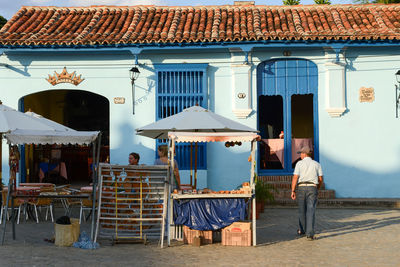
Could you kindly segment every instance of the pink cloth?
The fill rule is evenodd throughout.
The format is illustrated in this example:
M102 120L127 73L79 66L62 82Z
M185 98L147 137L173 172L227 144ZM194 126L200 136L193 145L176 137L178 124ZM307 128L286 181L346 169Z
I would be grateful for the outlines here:
M283 168L284 168L284 139L262 139L262 143L263 141L270 149L270 154L273 155L271 154L275 153L281 163Z
M53 171L59 171L60 175L61 176L65 178L66 179L68 179L67 175L66 166L64 162L61 162L57 167L52 170ZM45 176L45 174L42 169L39 170L39 174L40 182L41 182Z
M271 154L275 153L282 165L283 168L284 166L284 139L262 139L262 143L263 142L270 148L270 152ZM293 138L292 141L292 163L296 161L296 160L300 158L300 154L297 154L297 150L298 151L303 147L307 146L312 149L313 149L313 139L309 138Z
M17 194L29 195L33 195L41 193L40 192L40 187L35 187L21 186L23 187L18 187L16 188ZM6 187L2 189L4 190L2 191L8 191L8 188Z
M295 138L293 139L292 140L292 163L296 161L296 160L300 158L300 154L297 154L298 151L300 151L300 149L304 147L309 147L312 151L313 149L313 143L311 138Z
M55 185L51 183L50 183L20 183L19 186L24 187L51 187Z
M80 191L85 192L92 192L93 191L93 187L91 186L84 186L86 187L81 187Z

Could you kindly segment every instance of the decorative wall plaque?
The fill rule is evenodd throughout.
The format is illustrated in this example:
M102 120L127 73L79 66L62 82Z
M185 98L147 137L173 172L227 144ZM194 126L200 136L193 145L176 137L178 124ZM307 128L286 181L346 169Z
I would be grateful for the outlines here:
M114 104L125 104L125 98L123 97L115 97L114 100Z
M60 74L55 71L53 76L49 75L48 76L50 77L46 79L49 83L53 85L53 86L60 83L70 83L75 85L76 86L81 83L84 79L81 78L81 75L77 76L75 71L72 73L68 73L66 69L66 67L65 66L63 70Z
M374 88L370 87L370 88L361 87L359 91L359 101L362 102L369 102L369 103L373 102L375 98L374 95Z

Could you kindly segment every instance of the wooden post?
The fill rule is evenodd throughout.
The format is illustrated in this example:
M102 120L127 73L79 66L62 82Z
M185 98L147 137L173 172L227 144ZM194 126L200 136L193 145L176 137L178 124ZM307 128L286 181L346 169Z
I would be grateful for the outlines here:
M3 135L4 134L0 133L0 185L2 185L2 147ZM0 99L0 105L2 105L2 101Z
M96 185L95 178L96 174L95 173L96 163L96 141L95 139L92 143L92 186L92 212L91 210L92 215L91 234L91 240L94 240L94 234L95 234L94 230L95 212L96 194Z
M170 246L171 242L171 226L173 223L173 200L170 196L170 192L172 191L172 186L170 186L174 184L175 177L174 179L174 169L175 165L174 160L175 144L175 140L171 139L169 139L169 144L168 163L169 171L170 173L169 178L168 199L169 203L167 203L168 207L168 213L167 211L168 221L167 228L168 246Z
M198 144L196 141L195 146L195 163L194 178L194 189L198 188L197 187L197 158L198 148Z
M164 245L165 227L165 223L167 223L169 230L169 225L167 215L167 210L169 206L168 203L173 200L169 200L170 198L170 192L168 187L168 183L164 183L164 199L162 215L161 234L161 247L162 249ZM167 234L167 245L170 245L170 232L168 229ZM167 175L166 180L165 182L170 180L170 173L168 169L167 171Z
M2 147L3 135L4 134L0 133L0 185L2 185ZM0 103L1 105L1 100Z
M191 142L190 147L190 184L192 187L193 183L192 184L193 180L193 174L192 170L193 162L193 154L192 156L193 150L193 142Z
M252 206L252 226L253 242L253 246L256 246L256 206L255 189L255 185L254 181L255 175L255 156L256 142L254 139L251 143L251 166L250 179L250 183L252 190L253 195Z

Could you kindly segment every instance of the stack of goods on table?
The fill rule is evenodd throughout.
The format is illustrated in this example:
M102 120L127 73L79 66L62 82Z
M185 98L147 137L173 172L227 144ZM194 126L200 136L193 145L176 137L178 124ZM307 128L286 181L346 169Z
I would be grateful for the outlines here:
M251 188L249 184L249 182L244 182L243 184L242 182L242 187L236 190L224 190L216 191L206 188L197 190L195 189L188 189L180 190L174 189L173 193L176 194L251 194Z

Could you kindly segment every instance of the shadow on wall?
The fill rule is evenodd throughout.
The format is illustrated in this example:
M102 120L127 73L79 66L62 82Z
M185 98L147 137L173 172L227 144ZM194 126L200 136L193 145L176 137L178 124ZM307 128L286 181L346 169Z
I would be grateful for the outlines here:
M140 154L140 159L139 164L153 165L155 157L155 151L145 146L141 142L137 143L134 141L137 140L136 132L132 125L126 124L122 124L117 133L120 133L120 145L117 147L113 147L110 151L110 164L117 164L124 165L128 164L128 158L130 153L133 152Z
M351 165L351 161L346 164L340 163L320 153L321 164L323 169L325 185L327 189L335 190L336 196L338 198L400 198L400 167L395 170L384 172L385 171L377 172L368 171Z
M207 165L208 171L207 184L210 189L218 191L221 190L230 190L235 189L244 182L248 182L250 178L251 163L247 160L250 154L250 143L247 142L242 144L242 146L236 147L226 148L224 143L219 142L217 143L209 143L207 147Z

